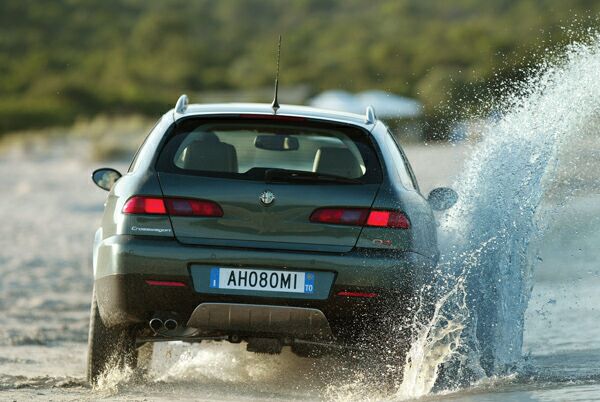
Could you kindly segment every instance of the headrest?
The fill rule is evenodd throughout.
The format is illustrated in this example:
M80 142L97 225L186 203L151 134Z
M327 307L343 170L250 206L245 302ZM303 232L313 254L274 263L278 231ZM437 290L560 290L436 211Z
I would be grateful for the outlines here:
M194 138L196 142L197 141L221 142L219 138L214 132L210 131L192 131L194 132L190 133L191 138Z
M231 145L220 142L217 136L212 133L207 133L206 139L197 140L189 144L185 149L182 157L184 169L204 171L227 172L233 172L237 173L238 168L237 163L237 154L235 148Z
M326 147L322 147L317 150L314 161L313 168L314 172L350 178L360 178L363 174L360 164L356 157L351 151L346 148Z

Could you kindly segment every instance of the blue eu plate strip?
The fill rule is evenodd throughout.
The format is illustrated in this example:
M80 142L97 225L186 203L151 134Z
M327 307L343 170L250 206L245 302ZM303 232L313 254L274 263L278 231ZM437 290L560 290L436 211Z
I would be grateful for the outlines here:
M310 294L314 293L315 289L314 283L315 279L315 277L314 273L310 272L306 272L305 275L305 280L304 293L309 294Z
M210 271L210 282L209 287L212 288L219 288L219 277L220 269L216 267L212 267Z

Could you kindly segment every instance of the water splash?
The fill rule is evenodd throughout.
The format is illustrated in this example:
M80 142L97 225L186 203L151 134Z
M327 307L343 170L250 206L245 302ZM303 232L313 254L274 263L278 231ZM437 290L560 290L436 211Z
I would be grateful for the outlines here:
M460 340L464 326L462 320L451 320L449 314L455 315L458 310L462 316L468 316L466 300L466 293L464 289L464 281L462 281L448 293L439 299L435 306L431 320L420 326L417 332L415 341L412 345L408 355L411 369L405 370L403 381L398 391L399 394L408 397L417 397L427 393L432 389L438 376L439 365L443 363L452 355L456 345Z
M437 288L441 290L432 319L418 328L416 338L408 354L403 381L397 395L400 399L417 397L430 393L436 383L446 388L453 388L491 377L507 375L518 370L522 357L524 315L531 292L533 262L530 257L529 243L543 232L545 221L541 206L543 199L561 190L556 181L558 158L562 151L590 131L591 126L600 114L600 34L593 33L589 42L571 44L562 55L540 65L537 72L498 104L499 118L484 127L482 139L474 148L461 176L454 185L461 199L441 220L440 231L442 258L437 273Z
M138 379L133 369L129 367L120 367L116 362L110 362L107 368L99 377L96 384L93 387L93 391L103 396L114 396L124 389L128 387Z

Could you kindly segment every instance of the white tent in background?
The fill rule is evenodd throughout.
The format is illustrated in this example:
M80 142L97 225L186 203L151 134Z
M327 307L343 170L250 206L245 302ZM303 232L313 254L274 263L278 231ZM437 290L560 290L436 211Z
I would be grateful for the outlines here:
M415 118L420 116L422 112L422 107L421 103L413 99L392 94L387 92L375 90L362 92L355 95L341 90L332 90L323 92L310 100L309 105L314 107L349 112L363 114L367 106L373 106L378 117L385 119Z
M309 100L308 104L313 107L355 113L364 113L364 110L356 97L351 93L341 90L329 90L321 93L315 97Z
M422 112L422 105L419 101L409 98L377 90L358 93L356 97L363 107L363 109L370 105L374 106L377 116L384 119L389 118L415 118L420 116Z

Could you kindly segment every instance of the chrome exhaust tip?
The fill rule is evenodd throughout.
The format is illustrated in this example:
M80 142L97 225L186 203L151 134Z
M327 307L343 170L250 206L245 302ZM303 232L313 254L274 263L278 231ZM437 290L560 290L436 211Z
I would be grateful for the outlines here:
M149 325L150 327L155 333L159 331L163 328L163 324L164 325L162 320L158 318L154 318L150 320Z
M170 331L176 329L178 326L178 324L176 320L172 319L167 319L164 323L165 330L166 329Z

